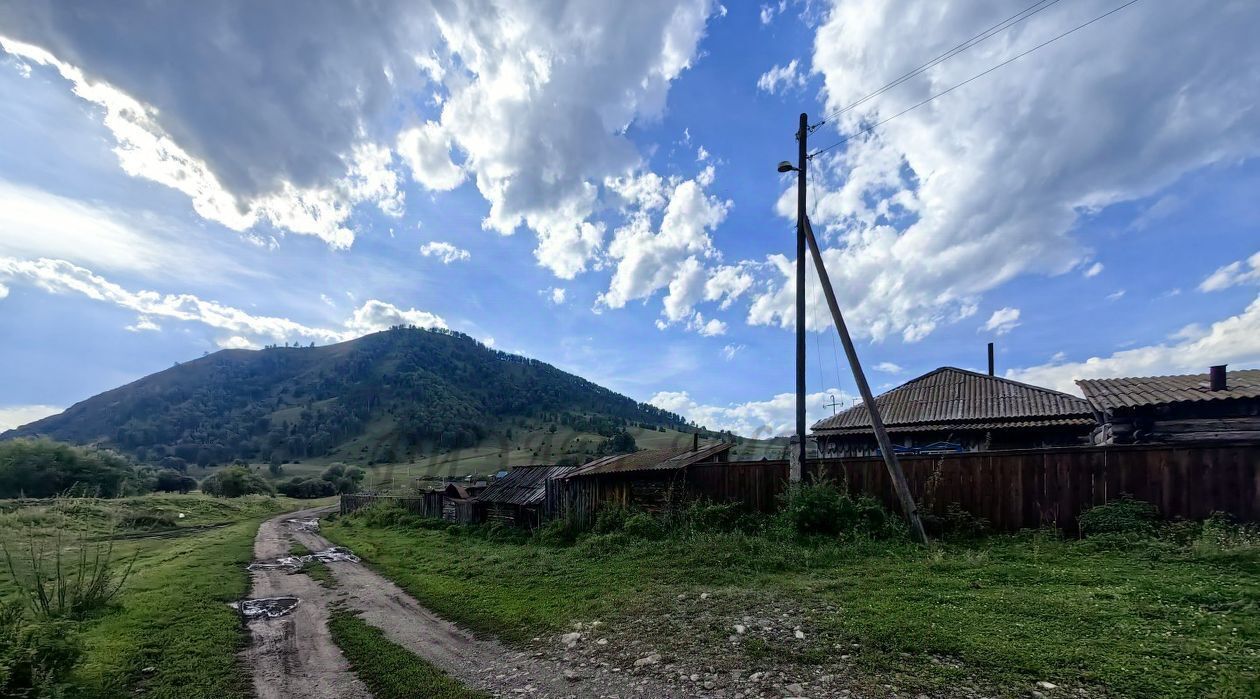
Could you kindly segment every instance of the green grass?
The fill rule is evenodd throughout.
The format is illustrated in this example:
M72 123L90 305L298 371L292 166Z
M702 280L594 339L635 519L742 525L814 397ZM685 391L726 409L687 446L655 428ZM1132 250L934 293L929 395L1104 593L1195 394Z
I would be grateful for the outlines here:
M574 621L629 619L638 614L657 613L679 592L718 589L724 596L752 600L785 597L814 610L841 609L815 616L815 649L798 654L803 663L827 654L832 643L861 644L854 654L858 666L874 674L911 677L905 683L926 688L952 686L969 677L1001 686L1027 687L1039 679L1076 686L1100 686L1125 696L1257 696L1260 661L1260 547L1221 551L1150 542L1113 549L1038 533L923 548L896 542L806 545L741 535L703 535L651 543L618 535L591 538L565 549L507 542L415 527L372 528L352 517L326 524L323 534L352 549L440 614L520 645L535 636L570 628Z
M191 494L187 496L149 496L116 501L94 500L28 503L19 508L11 502L0 503L8 518L40 521L36 536L49 536L48 529L55 527L102 535L127 533L115 530L112 523L132 511L183 511L175 536L121 539L114 547L118 561L137 556L133 572L113 606L96 614L80 626L87 653L74 674L68 696L90 699L126 696L140 689L146 697L247 697L253 695L248 670L240 665L236 654L248 640L237 613L226 605L246 595L254 535L261 520L277 513L305 506L308 502L252 497L224 501ZM6 573L0 575L0 596L16 592ZM7 540L19 532L4 530Z
M317 561L312 561L302 567L301 572L307 575L326 588L331 589L336 587L336 581L327 564ZM295 542L291 547L289 553L293 556L305 556L314 553L303 544Z
M335 609L330 616L329 627L333 640L347 657L353 671L370 689L376 699L482 699L488 695L469 690L445 673L422 660L411 652L387 639L382 631L372 626L345 609Z

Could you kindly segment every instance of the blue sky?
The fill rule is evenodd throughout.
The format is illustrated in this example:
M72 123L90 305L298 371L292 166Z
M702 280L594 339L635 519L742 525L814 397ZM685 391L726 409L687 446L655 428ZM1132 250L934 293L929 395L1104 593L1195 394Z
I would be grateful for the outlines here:
M20 424L146 374L224 347L341 341L400 322L450 327L720 428L751 434L783 433L791 426L793 181L774 172L777 161L794 157L796 115L833 113L1021 9L1007 3L850 0L776 3L650 2L627 4L487 1L329 5L300 17L241 3L88 6L58 2L0 8L0 428ZM814 158L809 206L835 286L874 385L882 390L942 365L983 368L985 342L996 341L1002 374L1067 391L1081 377L1201 372L1210 364L1260 367L1260 127L1253 96L1260 93L1260 8L1249 2L1161 3L1145 0ZM827 146L1119 5L1093 0L1030 3L1031 17L819 127L811 143ZM810 278L809 380L812 418L829 413L828 395L847 403L854 392L816 285Z

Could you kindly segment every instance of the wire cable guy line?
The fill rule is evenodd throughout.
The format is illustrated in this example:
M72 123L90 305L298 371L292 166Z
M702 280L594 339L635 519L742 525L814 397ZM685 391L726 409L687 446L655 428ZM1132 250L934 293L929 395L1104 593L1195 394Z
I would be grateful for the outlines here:
M811 132L815 130L832 119L855 108L868 101L964 51L1058 3L1061 0L1040 0L1031 6L972 37L925 63L850 104L824 115L822 119L810 127Z
M858 137L871 132L877 128L903 115L1001 68L1035 51L1139 2L1139 0L1131 0L1124 4L1060 34L990 68L927 98L897 113L845 137L825 147L818 149L806 156L812 158Z

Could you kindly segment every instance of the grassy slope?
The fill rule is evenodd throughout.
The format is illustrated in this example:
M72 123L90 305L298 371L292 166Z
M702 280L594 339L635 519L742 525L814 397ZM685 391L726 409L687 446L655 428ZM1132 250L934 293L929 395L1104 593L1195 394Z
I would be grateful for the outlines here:
M248 673L238 665L236 654L246 640L238 615L226 603L243 597L248 587L248 575L244 567L251 560L253 539L259 523L270 515L310 504L286 499L248 498L221 501L192 494L188 496L151 496L115 501L65 501L49 504L32 504L5 515L6 524L22 519L98 535L107 532L109 522L120 511L163 510L185 513L181 528L228 523L224 526L166 538L124 539L116 544L116 553L122 557L137 556L134 571L113 608L84 623L86 657L76 673L72 696L91 698L124 696L141 686L149 697L250 697ZM14 592L7 574L0 577L0 594Z
M371 690L376 699L483 699L486 695L469 690L445 673L427 663L406 649L388 640L382 632L344 609L337 609L330 616L329 628L334 641L347 657L352 669Z
M1260 553L1206 557L1171 552L1152 557L1149 550L1107 551L1046 536L998 537L983 543L945 546L929 551L905 545L870 544L813 549L745 537L703 537L693 541L639 542L608 552L586 546L555 548L497 542L419 529L372 529L348 520L326 526L323 533L358 552L438 613L515 642L570 626L573 620L614 619L652 610L677 592L702 588L750 594L785 594L818 608L830 603L843 611L819 619L826 641L861 643L856 662L876 672L911 674L928 686L958 682L960 671L930 662L933 655L957 658L971 675L1002 685L1040 680L1097 684L1130 696L1252 696L1260 650Z

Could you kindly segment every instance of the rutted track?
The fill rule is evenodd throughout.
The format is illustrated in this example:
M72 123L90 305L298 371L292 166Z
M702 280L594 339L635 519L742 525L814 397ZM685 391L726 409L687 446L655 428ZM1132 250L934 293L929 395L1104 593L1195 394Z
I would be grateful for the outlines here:
M535 657L527 652L514 651L493 640L482 639L427 610L395 584L362 564L333 562L328 565L336 582L336 590L325 589L306 575L288 573L280 569L254 571L253 597L297 596L301 601L292 613L281 618L250 621L251 645L246 656L254 668L254 682L260 699L284 697L370 697L369 692L349 670L347 662L332 641L327 630L328 607L336 602L358 612L366 622L381 629L387 637L469 686L497 696L525 696L554 698L619 696L682 697L693 694L650 677L594 672L588 667L572 668L563 662ZM316 551L333 546L311 527L285 521L318 516L327 510L308 510L271 519L260 528L255 547L256 561L273 560L287 555L294 541Z

